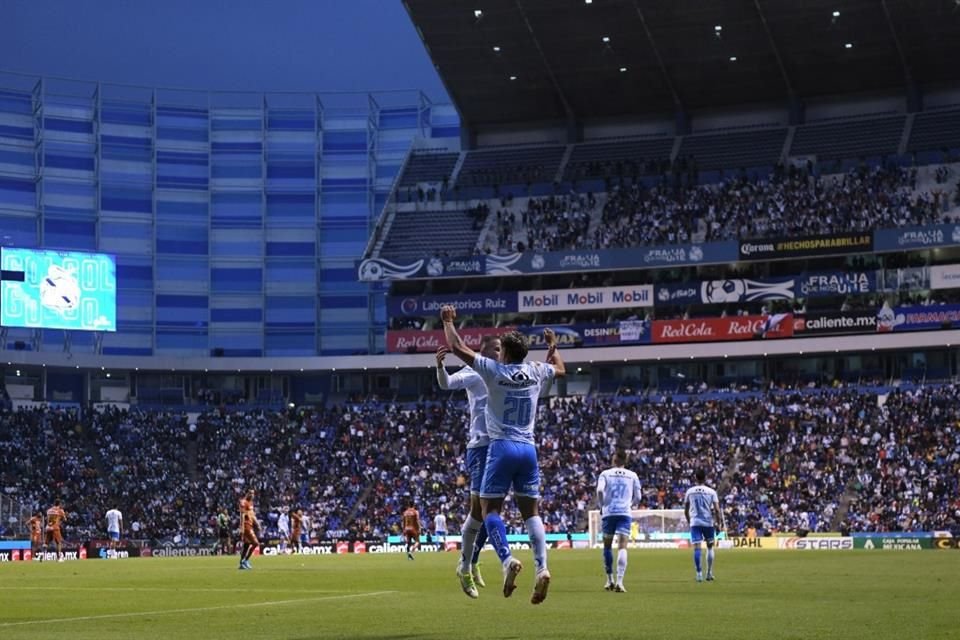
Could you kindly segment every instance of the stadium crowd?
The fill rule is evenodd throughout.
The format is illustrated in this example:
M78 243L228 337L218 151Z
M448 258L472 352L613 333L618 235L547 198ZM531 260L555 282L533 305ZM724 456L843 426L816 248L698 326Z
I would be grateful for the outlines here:
M184 543L212 542L216 512L223 508L235 519L237 501L245 488L253 486L267 539L276 535L277 518L283 509L298 505L308 514L310 537L376 537L397 532L402 506L412 499L428 524L438 512L446 515L452 532L459 529L468 490L464 469L467 411L457 395L415 405L363 402L334 408L236 412L214 411L191 417L185 414L47 409L3 411L0 421L0 491L34 509L61 497L68 513L67 538L103 537L103 513L113 506L124 512L128 537ZM679 509L695 468L706 465L719 491L730 531L825 531L840 527L855 531L950 529L960 523L960 386L944 385L878 395L876 390L848 386L837 389L775 390L711 397L656 398L626 397L555 398L542 404L538 422L544 520L549 532L585 530L596 478L616 444L627 446L644 488L643 507ZM509 527L519 533L521 524L516 510L508 507Z
M520 218L505 211L497 220L495 254L518 251L517 238L527 238L523 248L542 251L620 248L653 245L681 244L745 238L781 237L865 231L886 227L919 226L941 222L949 205L949 193L938 186L930 191L917 192L917 169L891 168L860 168L844 174L816 176L808 168L779 166L765 180L739 175L714 185L679 184L666 178L652 185L638 181L613 183L603 199L589 194L530 198Z

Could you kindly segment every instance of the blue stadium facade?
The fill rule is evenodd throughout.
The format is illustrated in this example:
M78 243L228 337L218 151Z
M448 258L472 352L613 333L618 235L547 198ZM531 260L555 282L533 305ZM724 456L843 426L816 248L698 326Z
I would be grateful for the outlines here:
M305 356L368 353L385 326L382 286L356 282L356 265L414 139L429 138L458 145L460 123L452 105L434 105L418 91L360 94L230 93L137 87L6 74L0 76L0 245L106 252L117 256L118 332L106 334L74 333L69 337L71 351L134 356ZM4 331L5 348L61 352L65 339L63 331L10 329Z

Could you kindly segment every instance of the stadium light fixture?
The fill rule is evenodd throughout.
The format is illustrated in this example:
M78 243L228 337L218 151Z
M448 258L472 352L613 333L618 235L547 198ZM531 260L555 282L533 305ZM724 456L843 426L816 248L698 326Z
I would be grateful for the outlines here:
M106 374L106 378L110 378L111 376L110 372L107 372Z
M498 53L502 50L501 49L500 47L495 45L494 47L493 45L493 51Z
M584 3L588 5L592 4L593 0L584 0Z
M848 42L844 44L845 49L851 49L853 48L853 44Z
M832 13L832 17L835 18L839 18L840 16L841 15L839 10L834 10Z
M16 377L20 377L21 373L20 374L20 370L16 370Z
M715 25L714 30L718 33L722 31L723 27L724 26L717 24L719 25Z
M483 15L483 11L479 9L475 9L473 13L476 19L480 19Z
M608 36L603 36L602 38L602 42L607 43L611 42L610 41L610 37Z
M729 59L730 62L736 62L738 58L736 57L738 56L730 56Z
M627 67L620 67L619 70L622 74L623 73L627 71Z
M514 81L517 79L517 76L513 75L512 74L509 78L509 80Z

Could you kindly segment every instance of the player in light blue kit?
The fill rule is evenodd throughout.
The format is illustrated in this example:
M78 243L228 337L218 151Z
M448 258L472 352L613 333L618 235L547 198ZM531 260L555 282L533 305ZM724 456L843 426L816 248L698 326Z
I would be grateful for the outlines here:
M545 328L544 337L548 345L547 362L524 362L527 352L527 341L521 333L511 332L501 336L501 351L500 362L475 354L463 341L453 325L457 310L446 304L441 312L447 343L451 350L480 375L487 387L486 426L490 442L480 495L482 512L490 541L502 562L504 575L503 594L508 598L516 588L516 578L522 568L520 561L512 557L507 541L505 527L500 515L503 501L511 487L530 539L536 567L536 579L531 602L538 605L546 598L551 578L547 565L545 531L538 510L540 475L534 436L534 424L541 390L555 378L565 376L565 367L556 349L556 337L551 330Z
M626 452L617 448L612 459L612 467L600 473L597 483L597 493L598 501L601 506L604 563L607 579L605 591L626 592L623 581L627 566L627 547L629 542L632 519L630 512L641 496L641 486L638 476L632 471L624 468L627 460ZM612 544L615 534L618 540L618 554L616 582L613 576L613 563Z
M449 376L443 365L444 358L450 351L445 347L440 347L436 353L438 383L441 389L450 390L464 389L467 394L470 416L470 426L466 457L470 496L469 513L462 527L462 553L457 572L463 592L471 598L477 598L479 594L476 587L486 587L478 567L479 554L487 539L487 533L484 525L480 500L480 492L489 443L486 426L485 412L487 400L487 388L479 374L469 366ZM487 335L482 338L480 355L499 361L501 345L499 336Z
M717 492L704 484L706 476L704 469L699 469L694 473L698 484L688 489L684 499L684 511L686 519L691 529L691 541L694 546L694 560L696 571L696 582L703 582L703 576L701 568L701 541L706 541L707 547L707 581L714 581L713 571L715 536L715 523L721 531L725 528L719 503Z

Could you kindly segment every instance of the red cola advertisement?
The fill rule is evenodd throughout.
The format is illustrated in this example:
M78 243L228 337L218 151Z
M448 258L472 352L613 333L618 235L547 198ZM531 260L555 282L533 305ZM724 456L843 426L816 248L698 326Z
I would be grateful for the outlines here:
M391 353L417 353L434 352L441 346L447 346L443 330L430 330L426 331L414 330L388 330L386 337L386 352ZM458 333L470 349L479 350L481 345L481 340L484 335L500 335L513 329L500 326L500 328L468 328L458 329Z
M785 338L793 336L794 327L791 314L779 314L775 316L735 316L723 318L684 319L676 320L658 320L653 322L652 339L653 343L683 343L746 340L762 338Z

